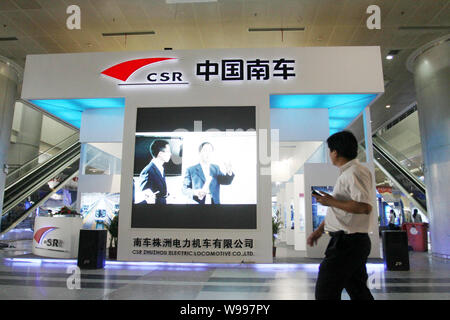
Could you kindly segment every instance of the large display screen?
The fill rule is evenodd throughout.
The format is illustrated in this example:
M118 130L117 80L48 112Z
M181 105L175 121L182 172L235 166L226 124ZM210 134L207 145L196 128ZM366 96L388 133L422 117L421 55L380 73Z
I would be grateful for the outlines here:
M255 107L171 107L169 108L137 108L137 114L133 185L133 196L131 228L189 228L228 229L256 229L257 177L257 138L255 129Z
M325 218L327 211L328 207L322 205L318 202L314 196L311 196L312 200L312 212L313 230L316 230L318 228ZM333 192L333 187L331 186L314 186L310 189L318 191L322 191L331 195Z

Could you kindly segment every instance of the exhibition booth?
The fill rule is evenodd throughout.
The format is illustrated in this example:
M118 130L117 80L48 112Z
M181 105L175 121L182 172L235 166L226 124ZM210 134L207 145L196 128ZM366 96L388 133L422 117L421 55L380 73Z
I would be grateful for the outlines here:
M316 47L312 48L230 49L172 51L79 53L70 54L28 55L25 68L21 98L80 129L81 155L78 185L78 210L83 214L82 229L99 229L104 222L119 214L118 260L129 261L212 262L239 263L272 263L272 174L277 163L279 146L290 141L309 143L311 150L297 153L295 160L310 155L332 134L344 129L363 113L366 124L370 121L369 107L384 90L380 51L379 47ZM302 173L293 174L278 198L283 212L292 206L296 222L293 229L286 230L286 240L298 250L305 250L308 257L322 257L327 240L322 236L317 247L306 249L306 237L317 224L322 212L311 198L310 187L332 188L339 172L322 156L319 163L305 163ZM373 248L371 256L380 258L378 232L371 235ZM371 149L370 125L365 125L366 146ZM376 202L372 221L375 229L377 225ZM368 156L367 166L373 171L373 163ZM54 227L44 223L39 227Z

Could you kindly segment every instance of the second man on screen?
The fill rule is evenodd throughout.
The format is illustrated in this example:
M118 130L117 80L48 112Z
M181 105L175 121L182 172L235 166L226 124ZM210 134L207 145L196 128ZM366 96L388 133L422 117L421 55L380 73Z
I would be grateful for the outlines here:
M222 173L218 165L211 163L211 160L214 149L213 145L208 142L203 142L199 147L200 162L196 165L189 167L186 171L183 183L183 193L195 201L199 204L220 204L220 185L227 185L231 184L234 178L234 174L229 163L225 164L226 174Z

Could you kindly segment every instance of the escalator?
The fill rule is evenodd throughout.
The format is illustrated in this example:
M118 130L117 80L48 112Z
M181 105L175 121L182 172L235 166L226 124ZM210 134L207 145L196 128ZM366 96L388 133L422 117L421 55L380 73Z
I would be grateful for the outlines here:
M71 141L70 145L61 150L45 162L38 164L37 158L33 160L33 165L26 164L30 168L25 171L20 168L8 175L7 182L4 194L4 199L1 217L1 225L0 234L4 234L12 229L25 219L32 212L50 198L50 196L59 190L68 182L78 175L81 147L81 143L77 141ZM51 189L48 182L52 182L52 187ZM11 176L15 177L12 180Z
M394 183L414 204L419 210L425 214L427 213L426 198L426 190L425 185L416 175L412 173L410 169L406 167L394 156L374 137L373 144L374 162L385 175L394 182Z

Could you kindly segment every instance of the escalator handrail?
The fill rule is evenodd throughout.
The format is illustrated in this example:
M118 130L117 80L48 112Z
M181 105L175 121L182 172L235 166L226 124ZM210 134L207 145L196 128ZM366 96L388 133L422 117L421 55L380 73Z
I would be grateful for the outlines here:
M34 188L41 183L42 180L48 180L51 176L55 176L55 172L60 172L63 167L75 157L79 159L80 153L79 147L69 150L62 156L55 159L47 165L40 170L35 172L37 173L28 175L26 180L24 180L22 184L14 185L14 187L9 188L5 193L3 206L4 208L9 207L11 203L12 203Z
M373 138L372 142L376 144L379 148L382 148L385 152L390 153L388 154L399 163L401 164L401 161L405 161L410 165L416 166L417 168L421 169L421 165L411 160L404 154L400 151L396 150L396 148L394 147L380 135L374 135ZM402 167L406 168L403 164ZM403 160L399 159L403 157Z
M62 156L67 152L72 149L77 147L82 144L78 141L76 141L65 149L63 150L46 161L38 165L29 171L21 177L8 185L5 188L5 192L9 189L13 187L37 171L48 165L53 161L54 161ZM7 175L10 176L15 172L18 170L18 169L11 173ZM34 159L29 162L37 160L37 158ZM20 167L26 166L24 165Z
M414 175L410 173L408 169L404 168L397 160L390 155L390 153L380 146L374 141L373 142L373 148L374 148L390 163L413 183L418 189L425 194L426 194L426 189L425 184L421 181Z
M23 200L23 198L28 196L37 190L44 183L48 182L51 178L56 176L62 171L69 165L75 161L79 160L80 156L80 152L77 152L61 163L56 164L56 167L51 172L51 173L44 176L31 187L26 190L18 195L13 199L9 201L3 205L2 216L6 214L10 210Z
M24 194L36 186L42 180L54 174L56 170L60 170L60 168L69 162L74 157L79 156L80 152L80 148L76 147L66 151L63 155L54 159L45 166L34 172L26 176L26 179L24 179L19 183L15 184L11 186L6 190L5 189L3 206L5 207L9 206L10 203L14 201L23 194Z
M0 230L0 235L8 232L11 230L26 218L30 213L31 212L37 208L43 203L50 198L50 196L61 189L65 184L78 175L79 171L77 168L76 170L57 186L57 187L44 197L35 203L29 208L23 212L20 217L19 217L6 228L4 230ZM70 163L73 164L74 162Z
M410 194L394 176L390 174L388 170L376 160L374 158L374 163L378 166L380 170L384 172L387 177L393 181L405 196L409 198L416 206L421 211L426 214L427 210L426 206L424 206Z

